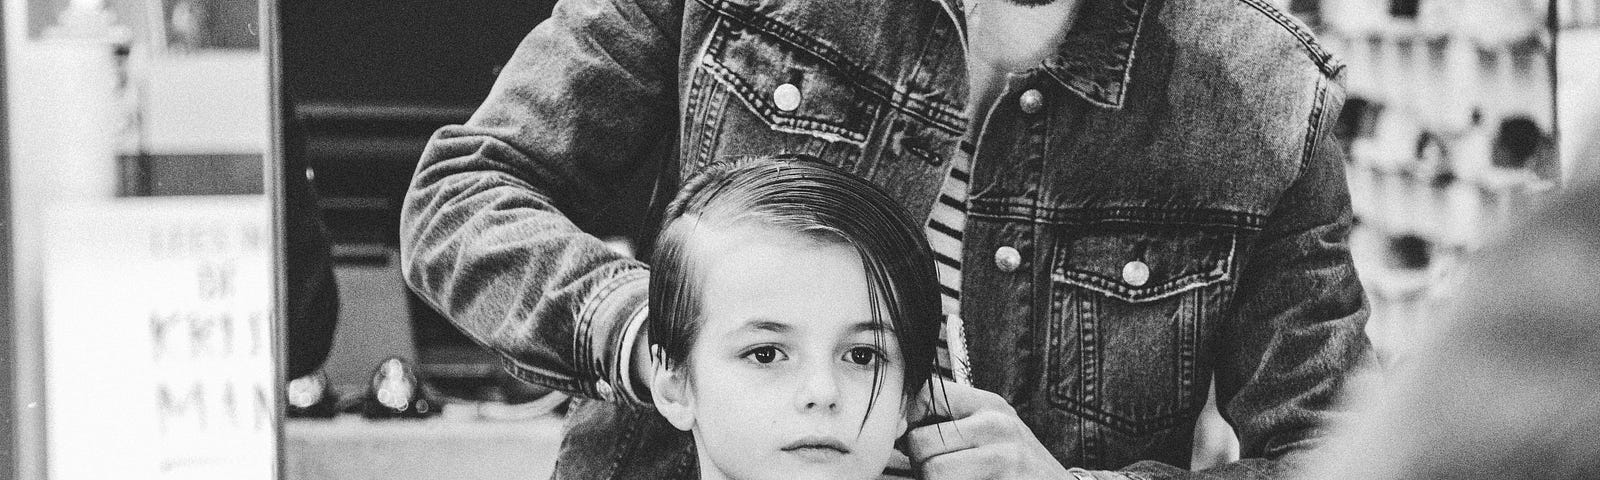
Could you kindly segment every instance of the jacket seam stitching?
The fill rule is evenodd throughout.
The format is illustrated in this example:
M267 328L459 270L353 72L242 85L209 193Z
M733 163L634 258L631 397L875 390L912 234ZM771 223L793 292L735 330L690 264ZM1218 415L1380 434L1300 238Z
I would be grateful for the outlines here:
M1103 91L1108 90L1102 82L1088 81L1093 87L1101 92L1090 91L1071 79L1061 71L1063 67L1059 55L1046 59L1037 69L1041 70L1063 87L1092 105L1108 109L1119 110L1125 105L1129 87L1133 80L1133 71L1146 22L1153 11L1149 1L1139 3L1134 25L1134 31L1128 42L1127 52L1120 68L1121 72L1120 82L1116 84L1115 98L1100 98Z
M736 93L738 98L744 103L761 119L775 129L782 130L789 130L793 133L825 134L832 138L824 138L844 142L859 146L865 143L867 135L849 127L802 116L780 114L757 94L754 89L739 76L723 65L713 60L707 59L703 65L718 82L725 85Z
M1298 22L1275 7L1266 4L1259 0L1241 0L1241 1L1269 18L1296 38L1322 73L1329 77L1334 77L1345 67L1334 60L1334 55L1323 49L1312 33L1306 31Z
M1106 224L1140 224L1222 228L1238 229L1245 231L1259 231L1262 227L1252 226L1247 226L1220 221L1165 220L1159 221L1120 219L1081 221L1077 220L1067 221L1029 217L1028 215L997 213L969 213L970 217L979 219L1013 221L1061 226L1080 226Z
M501 357L502 365L508 373L524 381L568 392L581 392L584 382L576 379L562 379L541 374L522 366L517 360Z
M589 314L585 311L589 306L587 301L574 316L573 345L574 364L582 365L581 369L597 378L601 377L598 362L595 361L593 353L589 348L590 324L587 320ZM587 396L594 398L600 398L598 394L598 386L591 382L575 379L579 388Z
M1235 260L1238 239L1236 234L1228 234L1229 245L1226 255L1219 264L1210 266L1209 270L1195 271L1171 278L1149 287L1136 287L1130 288L1112 278L1092 272L1074 268L1063 261L1054 266L1051 277L1053 281L1080 286L1127 302L1138 303L1160 300L1193 290L1228 280Z
M598 290L581 306L582 311L577 317L574 342L581 343L583 349L573 352L587 362L597 381L605 381L610 379L603 371L605 366L611 359L599 358L595 349L594 326L598 306L608 301L616 291L633 280L628 277L637 269L633 267L624 267L613 270L606 278L610 280ZM598 394L598 386L591 386L584 391L592 391L595 397L610 401L613 398L604 398Z
M625 422L629 425L624 430L620 440L625 448L617 448L612 457L612 462L608 477L613 480L619 478L620 468L628 453L632 450L636 448L633 444L633 440L637 433L637 429L643 425L643 422ZM619 408L615 415L630 415L632 413Z
M1123 66L1123 76L1121 85L1119 85L1116 104L1120 107L1126 103L1129 87L1132 81L1133 67L1137 57L1147 17L1151 11L1150 2L1142 2L1135 26L1135 30L1128 49L1128 54Z
M717 59L725 49L730 27L725 22L719 21L714 36L714 42L708 45L707 54L703 56L701 64L714 80L726 86L762 120L775 130L804 134L825 134L830 136L824 140L846 142L861 147L866 141L866 134L848 126L793 114L781 114L769 103L762 98L748 82Z
M1303 150L1297 166L1298 171L1296 177L1302 175L1315 152L1320 136L1323 117L1325 113L1327 98L1327 80L1318 78L1314 100L1306 129L1307 133L1304 141Z
M684 104L684 148L690 151L692 155L691 159L696 165L710 154L712 140L708 130L712 121L708 116L709 112L699 111L697 116L697 109L688 107L694 103ZM690 74L688 95L684 97L690 102L697 102L701 105L708 105L711 89L708 84L713 81L708 78L711 74L707 71L703 74L697 70ZM719 35L710 35L701 46L696 58L702 63L719 40ZM712 24L713 31L719 31L718 25ZM669 172L661 172L663 176ZM680 172L672 172L674 176ZM721 23L720 18L715 21Z
M1009 220L1067 225L1086 225L1112 223L1151 224L1177 224L1199 226L1231 227L1249 231L1259 230L1264 224L1266 216L1258 214L1223 210L1179 211L1166 211L1158 209L1129 207L1123 208L1091 208L1077 209L1055 208L1037 208L1035 214L1030 215L1012 211L981 211L986 208L1035 210L1033 205L1022 202L1003 200L980 200L971 200L969 216L988 219Z
M1185 408L1177 408L1170 412L1156 415L1148 418L1137 420L1090 405L1085 402L1057 392L1053 392L1051 402L1060 408L1088 421L1125 434L1134 435L1145 435L1170 429L1176 426L1188 415L1195 413L1198 409L1192 405Z
M575 392L584 392L583 386L584 382L576 378L561 378L538 373L535 368L525 365L522 361L503 353L499 357L503 369L514 376L528 382L564 391ZM480 345L488 345L492 343L470 329L461 328L461 332ZM429 296L425 295L415 295L437 312L446 312L450 310L442 308L439 303ZM575 347L577 337L574 337Z
M921 119L952 134L959 134L965 129L958 117L942 109L936 117L925 111L933 102L916 99L906 92L873 75L847 56L789 27L754 12L739 8L726 1L710 0L695 0L712 12L737 22L746 27L772 36L838 69L848 82L878 98L893 109Z

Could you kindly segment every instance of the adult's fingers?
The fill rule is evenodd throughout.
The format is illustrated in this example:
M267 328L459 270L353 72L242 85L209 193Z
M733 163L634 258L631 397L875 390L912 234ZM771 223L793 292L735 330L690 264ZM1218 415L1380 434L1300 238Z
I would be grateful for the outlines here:
M997 478L1006 471L1007 464L1005 457L1007 450L994 448L973 448L942 454L929 459L921 464L920 471L924 480L971 480Z
M947 420L964 418L984 410L995 410L1005 412L1014 412L1013 408L999 395L969 386L936 378L924 386L908 413L908 418L912 425L921 425Z
M976 438L969 436L977 432L965 432L959 429L954 421L940 423L913 428L905 434L902 451L916 464L938 455L974 448L979 445Z
M944 454L991 445L1012 442L1019 428L1027 428L1013 415L988 409L960 419L912 428L905 436L904 452L912 459L913 463L919 463Z

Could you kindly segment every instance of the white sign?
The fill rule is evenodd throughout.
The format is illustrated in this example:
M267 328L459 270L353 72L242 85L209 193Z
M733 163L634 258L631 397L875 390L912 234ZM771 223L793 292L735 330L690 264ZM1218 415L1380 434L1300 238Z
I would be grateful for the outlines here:
M272 275L270 211L264 196L119 199L66 206L47 213L44 305L49 473L52 480L149 479L272 479L276 462L274 366L271 335Z

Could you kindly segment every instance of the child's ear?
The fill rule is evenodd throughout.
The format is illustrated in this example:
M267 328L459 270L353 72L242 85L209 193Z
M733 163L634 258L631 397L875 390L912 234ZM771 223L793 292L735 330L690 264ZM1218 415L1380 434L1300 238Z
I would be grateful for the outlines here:
M651 349L655 372L651 380L651 398L658 412L679 430L691 431L695 424L693 401L693 396L690 390L685 365L675 369L666 368L664 356L659 347L653 345Z

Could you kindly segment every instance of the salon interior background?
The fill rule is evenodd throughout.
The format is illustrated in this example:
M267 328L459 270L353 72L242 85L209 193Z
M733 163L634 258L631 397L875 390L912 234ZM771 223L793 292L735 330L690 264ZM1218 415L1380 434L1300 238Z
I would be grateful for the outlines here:
M1410 333L1405 319L1433 314L1448 305L1452 273L1479 245L1571 180L1588 174L1575 159L1595 150L1596 89L1596 67L1578 52L1599 52L1596 0L1343 0L1278 0L1278 4L1317 29L1323 42L1346 61L1349 97L1342 124L1350 155L1349 182L1358 219L1353 245L1374 306L1373 337L1384 350L1403 351ZM419 150L434 127L466 119L491 84L498 67L527 28L542 18L551 1L528 4L479 0L480 16L446 14L445 7L418 1L345 1L288 3L284 16L305 22L287 25L286 55L297 59L287 78L293 113L305 125L309 165L349 288L348 301L367 303L344 311L391 319L432 315L401 288L392 271L399 203ZM253 25L258 3L250 0L112 0L106 3L129 40L119 107L118 189L128 195L260 192L258 168L267 83L257 55ZM436 317L413 321L412 346L436 376L471 375L483 358ZM29 34L42 38L74 0L29 0ZM385 354L385 345L356 355L335 355L334 383L356 383L374 355ZM1564 49L1559 86L1552 79L1555 38ZM451 35L452 51L441 51L434 39ZM1562 115L1554 114L1559 90ZM1548 30L1553 11L1558 31Z
M348 478L366 468L407 468L406 458L456 457L447 471L460 476L494 476L501 469L543 469L554 455L558 422L524 428L556 403L500 375L497 363L407 293L399 276L396 250L399 203L422 146L435 127L464 120L483 97L516 42L547 13L551 1L472 0L470 9L453 2L409 0L331 0L283 3L286 105L303 132L300 140L330 233L342 305L333 351L324 369L336 397L355 398L362 394L375 365L392 355L411 361L454 420L374 424L355 418L290 420L285 427L288 478ZM1348 176L1358 223L1351 242L1374 309L1369 332L1384 355L1405 355L1417 320L1449 307L1455 273L1474 251L1569 183L1591 179L1600 147L1600 48L1600 0L1336 0L1282 0L1275 2L1318 30L1321 40L1346 62L1349 97L1340 125L1350 153ZM59 77L28 74L28 59L62 39L93 38L110 41L115 75L102 95L78 98L107 100L109 160L88 166L92 174L51 195L108 185L118 197L262 196L270 87L259 44L256 0L6 0L7 59L11 96L62 88ZM64 171L27 166L45 150L12 144L13 172ZM11 116L11 137L17 139L64 133ZM477 462L495 451L531 457L516 465ZM371 461L338 463L317 451L342 449ZM443 448L445 436L461 443Z

